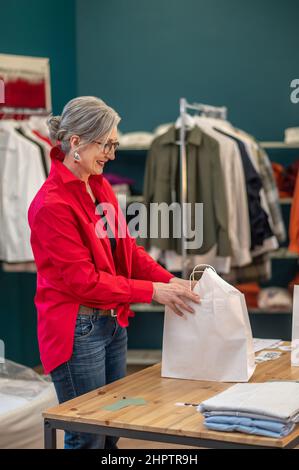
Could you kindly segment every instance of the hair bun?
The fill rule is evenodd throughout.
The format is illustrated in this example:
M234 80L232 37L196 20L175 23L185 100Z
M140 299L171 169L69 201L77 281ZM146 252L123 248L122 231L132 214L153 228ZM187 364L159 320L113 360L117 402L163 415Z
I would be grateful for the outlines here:
M53 141L58 141L62 140L64 132L61 129L60 131L61 117L59 116L52 116L48 119L47 123L49 130L50 139Z

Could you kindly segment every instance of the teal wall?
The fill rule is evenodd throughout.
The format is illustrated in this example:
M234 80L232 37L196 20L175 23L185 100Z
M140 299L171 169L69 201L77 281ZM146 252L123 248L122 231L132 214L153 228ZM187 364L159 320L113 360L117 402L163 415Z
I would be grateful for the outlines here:
M77 32L78 94L97 94L118 110L122 116L121 130L126 131L141 129L150 130L160 123L174 120L178 113L178 101L181 96L206 103L229 106L229 120L263 140L282 140L284 128L299 124L299 104L295 105L290 102L290 83L293 78L299 78L298 26L299 0L288 0L277 2L270 0L183 0L77 0Z
M0 17L1 21L0 32L0 53L25 55L50 58L53 112L58 113L66 102L76 95L76 32L75 9L75 0L53 0L49 1L35 0L11 0L0 2Z

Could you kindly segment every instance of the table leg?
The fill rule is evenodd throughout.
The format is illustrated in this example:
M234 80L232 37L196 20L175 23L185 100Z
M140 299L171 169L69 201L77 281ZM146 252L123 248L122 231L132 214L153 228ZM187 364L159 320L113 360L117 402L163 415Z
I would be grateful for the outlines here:
M53 428L51 423L52 422L45 418L44 423L44 448L47 449L56 449L57 447L57 441L56 428Z

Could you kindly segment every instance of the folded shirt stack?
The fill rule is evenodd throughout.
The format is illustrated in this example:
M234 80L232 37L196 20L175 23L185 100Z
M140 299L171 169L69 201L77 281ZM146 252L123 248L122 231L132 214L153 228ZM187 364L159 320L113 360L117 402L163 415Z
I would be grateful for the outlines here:
M207 428L213 430L231 432L235 431L250 434L255 434L268 437L281 438L291 433L299 419L299 382L280 382L252 383L236 384L225 391L201 403L197 408L205 417L204 423Z

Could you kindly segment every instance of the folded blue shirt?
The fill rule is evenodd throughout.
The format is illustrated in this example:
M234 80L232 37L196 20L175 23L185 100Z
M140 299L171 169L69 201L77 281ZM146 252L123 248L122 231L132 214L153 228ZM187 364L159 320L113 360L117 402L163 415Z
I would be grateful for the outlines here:
M220 415L216 416L206 417L204 423L207 428L212 430L230 432L240 432L248 434L255 434L268 437L278 438L283 437L291 433L295 426L295 423L285 423L268 420L254 419L241 417Z

